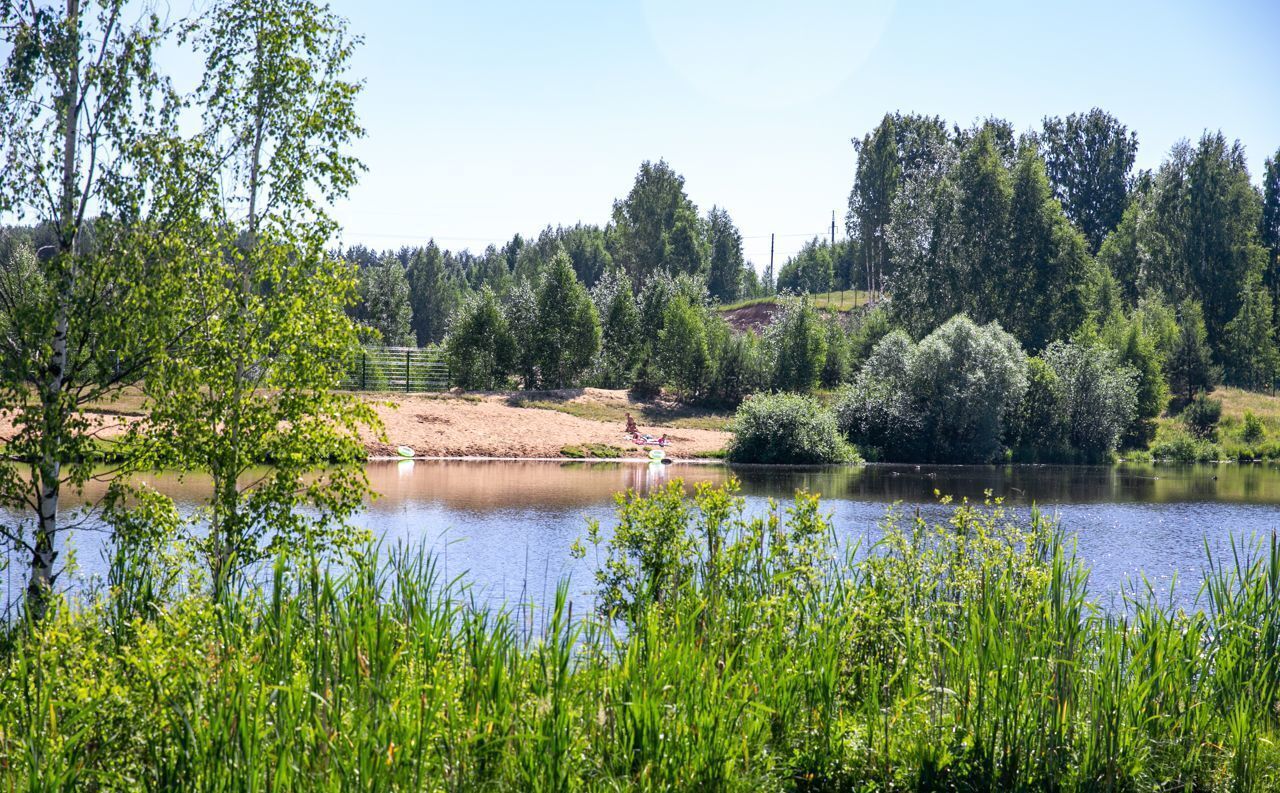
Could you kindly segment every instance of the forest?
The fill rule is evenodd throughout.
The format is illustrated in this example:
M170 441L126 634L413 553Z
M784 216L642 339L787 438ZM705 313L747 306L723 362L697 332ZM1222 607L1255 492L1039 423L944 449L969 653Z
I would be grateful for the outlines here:
M773 272L743 259L741 233L719 205L703 215L688 197L682 177L666 161L645 162L606 226L547 227L534 241L520 237L478 255L427 247L380 254L358 246L340 252L361 271L361 299L353 311L389 344L443 345L458 385L466 389L628 387L651 393L664 387L686 401L733 407L755 393L834 391L845 432L868 457L986 462L1004 453L1026 460L1100 460L1122 448L1145 450L1153 440L1157 416L1190 408L1187 436L1166 444L1165 453L1196 454L1195 444L1212 437L1214 404L1203 396L1219 383L1270 392L1280 369L1276 330L1280 273L1280 152L1267 159L1260 186L1249 175L1242 145L1215 131L1175 145L1156 171L1134 170L1139 137L1114 116L1098 109L1044 120L1040 128L1023 132L995 117L964 128L935 116L891 113L859 139L843 240L815 238ZM974 373L1008 368L1006 384L984 395L969 393L958 402L992 418L991 427L968 426L956 415L930 416L947 374L969 367ZM753 300L781 305L764 332L732 328L722 311ZM949 370L924 355L956 321L971 323L968 336L990 338L986 346L953 339ZM853 312L820 311L805 296L854 289L868 300ZM957 432L983 438L973 444L943 437Z

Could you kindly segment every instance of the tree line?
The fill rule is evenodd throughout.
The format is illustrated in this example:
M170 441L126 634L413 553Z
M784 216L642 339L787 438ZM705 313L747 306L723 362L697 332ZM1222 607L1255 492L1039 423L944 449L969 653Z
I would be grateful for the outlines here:
M487 289L503 299L514 298L520 288L535 286L550 270L558 255L566 256L576 280L590 290L609 274L624 276L636 289L657 275L700 279L711 299L725 303L766 294L770 286L743 257L742 235L725 209L715 205L703 215L685 193L684 179L664 161L642 163L628 195L614 202L611 222L603 227L587 224L546 228L529 240L517 233L503 246L488 246L482 253L442 250L433 239L424 246L379 252L357 244L336 253L357 266L361 274L360 300L351 313L377 332L377 338L391 346L425 346L442 342L454 315L462 305Z

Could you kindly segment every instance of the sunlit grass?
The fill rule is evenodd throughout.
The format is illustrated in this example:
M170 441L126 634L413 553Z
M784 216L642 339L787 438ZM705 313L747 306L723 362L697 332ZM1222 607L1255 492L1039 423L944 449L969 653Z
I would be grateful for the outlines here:
M1280 546L1274 538L1207 562L1202 611L1174 610L1160 593L1133 586L1125 603L1103 608L1090 592L1088 572L1049 520L962 505L939 525L891 515L882 541L865 553L835 547L818 499L801 493L792 504L749 519L731 490L702 487L689 497L678 482L648 496L622 498L612 540L590 530L603 614L593 609L583 580L561 585L543 609L520 601L494 612L460 582L443 581L431 558L415 550L368 551L329 569L304 554L279 558L262 583L219 607L172 584L173 570L151 553L114 557L110 593L78 610L64 608L41 627L16 627L0 646L0 788L29 790L797 790L1276 790L1280 780L1276 701L1280 692Z

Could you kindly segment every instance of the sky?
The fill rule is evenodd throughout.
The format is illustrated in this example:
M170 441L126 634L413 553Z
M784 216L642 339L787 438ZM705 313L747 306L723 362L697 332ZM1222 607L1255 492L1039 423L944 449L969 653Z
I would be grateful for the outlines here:
M519 2L488 0L331 0L364 42L353 62L352 76L365 82L358 109L368 134L355 146L368 171L336 212L346 244L362 243L377 249L422 244L433 237L445 248L477 250L550 225L608 222L613 200L626 195L642 160L665 159L684 179L688 195L704 213L714 205L726 208L743 233L746 256L761 270L769 261L770 233L776 234L776 260L779 265L813 235L830 233L833 210L840 239L856 160L852 143L891 111L933 113L964 126L991 115L1007 118L1020 131L1038 128L1042 118L1102 107L1139 134L1138 168L1156 168L1175 141L1218 129L1246 146L1252 178L1259 183L1263 160L1280 146L1280 0L1097 2L894 0L760 2L756 0L602 0Z

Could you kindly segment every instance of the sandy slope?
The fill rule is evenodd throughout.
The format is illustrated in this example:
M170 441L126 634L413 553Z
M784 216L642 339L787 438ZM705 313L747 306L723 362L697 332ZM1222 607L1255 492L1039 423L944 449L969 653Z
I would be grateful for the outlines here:
M366 444L374 456L390 454L396 446L406 445L422 456L559 457L564 446L598 443L634 450L634 456L643 456L643 449L625 441L622 424L591 420L551 410L513 406L505 396L495 395L465 399L407 395L394 397L394 403L378 403L377 410L385 425L387 438L385 444L367 437ZM667 450L669 456L675 458L697 457L724 448L730 439L728 432L700 429L646 427L641 423L640 429L659 436L665 431L671 443ZM589 389L581 399L614 399L613 393Z
M645 451L624 439L622 422L591 420L553 410L516 406L508 394L456 396L442 395L368 395L385 425L386 441L380 441L368 432L363 438L371 456L391 456L400 445L411 447L419 456L444 457L558 457L565 446L599 443L627 449L628 456L643 457ZM641 422L640 429L658 436L665 432L672 442L666 453L673 458L697 457L725 448L731 436L725 431L647 426ZM573 401L617 412L631 408L624 391L585 389L572 391ZM118 435L132 417L105 412L93 415L95 435L104 439ZM6 440L13 432L12 424L0 415L0 441Z

